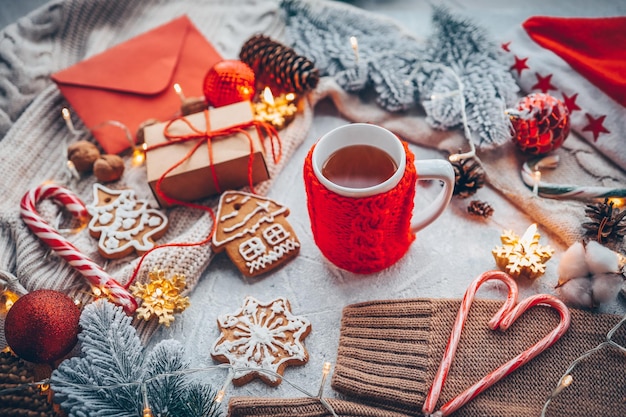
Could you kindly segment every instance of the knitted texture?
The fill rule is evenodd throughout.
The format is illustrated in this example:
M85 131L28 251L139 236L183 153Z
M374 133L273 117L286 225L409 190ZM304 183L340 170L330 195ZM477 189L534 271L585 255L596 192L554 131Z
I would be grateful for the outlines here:
M412 299L365 302L344 308L336 367L332 382L333 388L362 402L415 416L421 415L421 407L443 354L460 302L456 300ZM619 321L619 317L572 310L572 326L558 342L535 359L497 383L458 411L455 416L463 417L536 416L572 360L604 340L606 333ZM501 305L500 301L474 300L453 364L438 403L439 407L506 361L527 348L553 329L559 321L558 314L552 309L537 307L527 311L507 332L491 331L486 324ZM626 416L626 405L623 401L626 391L623 381L624 356L615 350L607 349L589 358L571 373L575 382L550 404L547 416ZM618 333L617 342L623 345L626 340L626 332L623 327Z
M94 140L88 133L74 137L68 130L61 116L61 110L66 104L49 75L186 13L202 33L224 57L235 57L244 41L256 32L263 32L279 40L283 25L276 2L269 0L254 3L239 1L225 3L215 0L170 2L157 0L148 2L55 0L6 28L0 34L0 84L0 164L3 168L3 179L0 183L0 269L15 275L27 290L56 289L85 302L91 299L86 282L65 262L56 256L26 228L19 216L19 200L28 190L50 180L70 188L87 204L91 202L94 177L86 176L78 180L70 178L65 169L65 150L69 144L78 139ZM145 259L137 279L141 282L148 280L148 272L158 268L173 274L185 275L187 282L185 295L192 291L212 258L213 252L206 246L158 249ZM184 242L198 242L206 238L212 226L211 218L200 210L178 207L167 210L170 228L159 243ZM66 236L76 247L107 270L119 283L126 284L139 259L127 258L108 262L98 254L97 243L86 230ZM305 99L303 111L281 134L283 158L276 164L267 161L271 179L280 172L296 148L305 138L312 120L311 105ZM126 170L121 180L110 187L116 189L133 188L138 198L149 199L153 197L146 180L145 167L132 167L130 157L125 155ZM38 211L53 226L62 209L48 201L38 204ZM145 341L157 327L156 322L137 321L138 332ZM254 188L257 193L266 194L273 181L267 181ZM75 128L87 132L85 126L74 117ZM218 200L210 199L202 202L216 209ZM0 344L4 344L3 323L0 319Z
M259 416L290 417L297 416L303 417L316 417L331 416L328 410L323 406L319 400L312 398L280 399L269 398L234 397L229 401L229 417ZM383 410L353 402L329 399L328 403L339 417L408 417L404 414L398 413L386 410Z
M373 273L389 267L404 255L415 238L415 234L410 231L410 225L413 208L417 175L414 163L414 156L403 141L406 155L406 166L404 175L396 187L389 191L369 197L357 198L341 196L325 188L314 174L311 160L314 147L309 151L304 164L304 179L307 196L307 203L314 239L321 251L332 263L346 270L358 273Z

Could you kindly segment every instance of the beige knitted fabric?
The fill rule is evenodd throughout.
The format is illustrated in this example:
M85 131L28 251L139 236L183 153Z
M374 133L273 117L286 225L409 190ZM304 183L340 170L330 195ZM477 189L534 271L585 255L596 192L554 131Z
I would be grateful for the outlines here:
M337 362L332 382L333 388L362 402L411 415L420 415L421 408L444 351L460 302L456 300L414 299L406 300L366 302L345 307L343 315ZM493 386L454 414L460 417L539 416L543 405L572 360L603 341L607 332L620 321L619 317L572 310L572 324L565 336L538 357ZM507 332L491 331L486 324L502 304L497 301L476 300L473 304L451 369L438 403L439 407L500 365L537 341L558 323L558 312L546 307L536 307L528 311ZM547 416L626 416L626 385L624 381L626 362L623 354L611 349L605 349L588 359L573 372L574 383L551 403ZM618 331L616 339L623 345L626 340L626 328Z
M305 417L319 417L331 415L327 409L317 399L311 398L282 399L264 398L253 398L240 397L231 399L229 403L228 415L233 417L257 416L290 417L296 416ZM383 410L349 401L335 400L329 399L328 403L339 417L408 417L404 414L398 413L391 411Z
M79 180L70 179L65 170L66 146L79 138L70 134L61 116L61 109L67 104L48 76L53 73L184 14L188 15L204 36L214 45L224 58L235 59L243 42L259 31L280 40L283 26L277 1L265 0L256 2L208 0L161 1L60 0L51 2L0 32L0 91L0 165L3 171L0 189L0 269L17 277L28 291L43 288L59 290L85 301L89 300L87 282L65 262L53 254L26 228L19 215L19 200L28 190L50 180L68 187L88 205L92 200L93 176L85 176ZM213 256L210 248L198 246L154 251L144 262L139 280L147 280L147 272L157 268L186 276L188 293L192 290ZM211 220L203 211L180 207L167 210L170 226L166 235L157 242L196 242L205 239L211 228ZM84 231L66 236L76 247L106 269L120 283L128 282L138 259L129 258L108 262L97 254L96 240ZM299 144L305 139L312 121L312 107L306 103L302 114L281 134L283 157L277 165L268 162L271 178L276 177ZM138 198L153 198L145 177L145 167L132 168L129 156L125 156L126 170L121 180L109 187L134 189ZM37 208L50 224L55 225L60 209L49 201L43 201ZM137 322L139 333L146 339L156 328L156 323ZM266 181L255 188L258 193L265 194L273 181ZM0 345L4 345L3 321L0 319ZM203 203L216 208L217 199L210 199ZM77 129L86 130L75 116L74 123ZM80 139L94 140L86 132Z

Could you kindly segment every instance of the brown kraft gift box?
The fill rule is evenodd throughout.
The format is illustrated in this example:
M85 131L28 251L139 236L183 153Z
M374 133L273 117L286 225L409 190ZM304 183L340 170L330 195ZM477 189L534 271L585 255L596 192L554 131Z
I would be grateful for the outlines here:
M144 130L145 142L149 149L146 154L147 180L160 205L165 208L169 205L156 193L156 183L165 172L184 158L199 140L206 141L191 156L167 175L162 182L161 189L167 197L188 202L208 197L218 193L212 172L206 139L196 139L181 143L172 144L154 149L150 147L166 141L164 130L167 122L147 126ZM250 158L250 143L248 137L241 132L230 136L220 137L211 139L213 155L213 163L219 186L219 191L234 189L249 185L248 170ZM249 122L254 118L250 103L246 101L209 110L210 131L212 131ZM269 179L264 153L263 143L255 128L248 128L253 144L252 180L253 184ZM183 120L175 120L168 129L170 135L183 136L195 133ZM205 113L201 112L185 116L186 120L199 131L206 131Z

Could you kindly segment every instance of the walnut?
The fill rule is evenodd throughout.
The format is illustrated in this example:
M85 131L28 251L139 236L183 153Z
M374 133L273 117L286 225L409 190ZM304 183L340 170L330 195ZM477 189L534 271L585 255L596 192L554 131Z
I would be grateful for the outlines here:
M85 140L81 140L68 146L68 158L74 165L77 171L83 173L87 173L92 171L95 162L101 155L97 147L92 143Z
M105 183L120 180L125 168L123 159L120 156L111 154L105 154L95 161L93 168L94 174L99 181Z

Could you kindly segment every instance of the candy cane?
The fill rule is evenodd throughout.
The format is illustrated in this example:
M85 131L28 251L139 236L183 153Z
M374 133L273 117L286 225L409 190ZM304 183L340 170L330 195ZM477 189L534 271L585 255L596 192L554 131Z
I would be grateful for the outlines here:
M561 338L569 327L571 320L569 310L560 300L553 296L545 294L535 295L524 300L514 307L509 302L513 293L517 294L517 287L515 281L510 278L501 279L509 285L510 292L505 304L494 316L489 323L489 327L493 330L499 328L506 331L527 309L540 304L549 306L556 309L560 315L560 322L550 333L532 346L487 375L443 406L435 415L442 416L447 416L453 413L494 384L534 358ZM493 276L493 272L488 272L475 280L467 291L457 317L453 333L459 332L459 336L468 313L469 307L478 287L483 282L492 278L501 278ZM426 414L432 413L445 380L446 371L443 378L436 379L437 385L430 388L433 393L432 399L430 391L423 409ZM449 363L445 366L450 367L459 337L451 337L445 352L452 351L451 357L443 356ZM443 360L440 369L443 367Z
M52 184L43 184L26 193L23 197L20 205L22 219L34 234L84 276L92 286L98 288L114 302L122 306L127 313L132 314L139 305L131 294L97 264L83 254L72 244L63 237L42 218L37 211L36 204L43 199L50 198L60 203L75 217L82 218L89 216L82 201L74 194L66 188Z
M508 311L513 308L517 300L518 294L518 288L514 280L506 273L499 271L490 271L482 274L472 282L466 291L459 310L441 362L422 409L425 414L431 414L434 410L453 361L454 357L467 316L475 295L481 285L485 282L492 279L504 282L507 286L509 291L505 302L501 308L493 317L489 322L489 326L492 330L498 327L504 314Z

